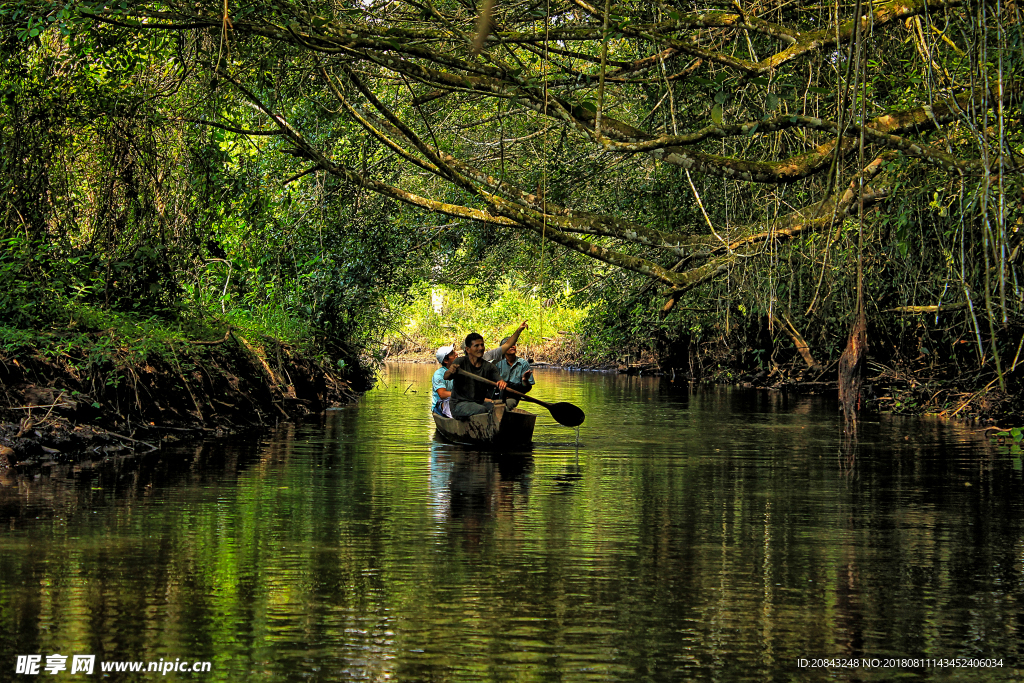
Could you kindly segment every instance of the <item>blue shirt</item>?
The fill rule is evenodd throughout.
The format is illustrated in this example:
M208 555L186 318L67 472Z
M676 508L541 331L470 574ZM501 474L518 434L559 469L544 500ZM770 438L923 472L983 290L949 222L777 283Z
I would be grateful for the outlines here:
M526 371L530 370L530 366L527 360L521 357L517 357L515 363L510 365L504 356L495 364L503 380L510 383L534 385L535 381L532 373L524 380L523 375Z
M450 393L453 389L453 379L445 380L444 375L447 370L445 366L440 366L435 372L432 377L432 393L433 399L432 408L442 401L437 391L440 388L447 389Z

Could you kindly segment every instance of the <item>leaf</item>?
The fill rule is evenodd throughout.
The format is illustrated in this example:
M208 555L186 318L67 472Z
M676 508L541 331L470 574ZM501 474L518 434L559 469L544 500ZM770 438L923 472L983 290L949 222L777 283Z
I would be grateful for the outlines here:
M717 92L714 96L713 99L717 104L724 105L728 99L729 95L725 90Z
M712 121L717 125L721 125L724 119L722 105L717 103L712 109L710 113Z
M761 77L751 78L750 82L754 84L759 86L766 87L769 85L769 80L765 78Z
M813 93L825 95L831 93L831 90L825 88L815 87L812 86L807 88L808 91Z
M669 9L668 14L671 19L675 21L679 21L681 19L681 15L675 10L670 10Z
M779 105L779 100L778 96L773 93L769 93L766 98L765 105L766 110L773 111L777 109Z

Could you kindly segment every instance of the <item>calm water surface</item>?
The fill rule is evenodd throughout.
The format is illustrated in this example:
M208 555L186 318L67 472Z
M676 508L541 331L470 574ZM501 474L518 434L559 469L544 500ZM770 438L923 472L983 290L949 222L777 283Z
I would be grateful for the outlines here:
M1020 460L997 452L973 428L924 419L871 418L854 444L843 444L834 403L819 398L670 384L664 380L538 370L536 397L579 404L588 414L580 434L555 424L541 407L533 452L500 457L435 442L428 410L432 365L388 365L380 385L357 405L328 413L322 422L283 427L263 438L164 448L160 454L77 470L54 468L35 480L0 479L0 680L98 680L103 661L210 660L209 674L110 673L106 680L299 681L556 681L1021 680L1024 615L1024 503ZM966 658L1002 660L1002 668L809 668L797 660L821 658ZM14 673L19 654L68 655L68 671L31 677ZM69 674L73 654L96 654L94 675Z

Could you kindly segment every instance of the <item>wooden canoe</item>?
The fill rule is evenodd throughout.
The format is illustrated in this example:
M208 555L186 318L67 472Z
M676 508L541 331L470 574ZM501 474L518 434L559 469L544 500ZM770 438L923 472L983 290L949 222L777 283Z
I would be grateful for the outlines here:
M447 418L432 412L438 435L448 441L461 444L480 445L496 448L527 446L531 443L536 419L536 415L517 408L511 412L503 405L495 405L493 412L476 415L466 419Z

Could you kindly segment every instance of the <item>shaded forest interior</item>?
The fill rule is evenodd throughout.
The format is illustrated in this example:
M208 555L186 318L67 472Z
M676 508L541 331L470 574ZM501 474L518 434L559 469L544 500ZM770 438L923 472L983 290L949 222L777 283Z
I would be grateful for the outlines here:
M260 375L284 347L314 375L357 384L403 325L410 300L432 287L467 288L486 303L510 287L525 299L587 309L561 360L584 365L641 357L691 378L773 383L834 381L842 364L849 388L866 377L886 390L875 397L883 408L1021 414L1024 332L1021 243L1024 230L1021 3L948 0L810 3L799 0L690 4L564 0L526 1L263 2L57 3L17 0L0 4L0 358L70 366L92 387L149 365L177 375L175 350L221 338Z

